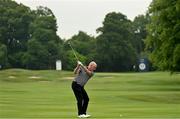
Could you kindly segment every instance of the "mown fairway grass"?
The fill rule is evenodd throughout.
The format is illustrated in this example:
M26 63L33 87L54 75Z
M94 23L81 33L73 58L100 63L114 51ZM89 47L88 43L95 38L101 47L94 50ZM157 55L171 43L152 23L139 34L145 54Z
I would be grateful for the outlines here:
M135 118L140 119L147 118L151 119L180 118L180 74L176 73L176 74L171 75L167 72L155 72L151 73L96 73L94 77L88 83L85 87L88 93L90 98L90 102L88 112L92 115L91 119L118 119ZM43 71L34 71L18 69L0 70L0 118L27 118L29 119L34 118L38 119L42 118L49 119L55 118L60 119L76 119L76 101L71 89L71 85L72 77L74 76L72 72L58 71L47 70Z

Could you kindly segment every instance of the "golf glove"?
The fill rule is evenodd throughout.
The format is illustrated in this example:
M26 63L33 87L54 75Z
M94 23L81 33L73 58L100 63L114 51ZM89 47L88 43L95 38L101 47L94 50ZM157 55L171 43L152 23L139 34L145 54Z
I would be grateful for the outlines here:
M83 66L83 64L79 61L77 62L78 64Z

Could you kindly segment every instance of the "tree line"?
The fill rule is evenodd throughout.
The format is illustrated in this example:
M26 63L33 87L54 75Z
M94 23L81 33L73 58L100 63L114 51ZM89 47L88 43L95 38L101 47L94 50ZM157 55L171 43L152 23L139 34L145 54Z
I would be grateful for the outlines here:
M81 31L69 39L62 39L56 34L57 30L57 26L56 17L50 9L46 7L39 6L36 10L32 10L28 7L22 4L18 4L14 1L10 0L0 0L0 65L4 68L10 68L43 69L54 69L56 60L58 59L62 60L63 69L68 70L72 70L76 64L76 60L68 44L70 41L76 52L76 53L81 61L86 64L93 60L97 62L98 66L98 71L133 71L133 65L137 65L138 58L148 57L152 64L152 69L179 71L180 69L180 46L179 41L180 37L179 30L180 25L179 18L180 7L177 0L171 0L167 1L159 0L153 0L149 7L149 9L145 15L139 15L132 21L127 18L127 16L119 12L114 12L108 13L103 21L103 25L97 29L98 36L96 37L89 35L85 32Z

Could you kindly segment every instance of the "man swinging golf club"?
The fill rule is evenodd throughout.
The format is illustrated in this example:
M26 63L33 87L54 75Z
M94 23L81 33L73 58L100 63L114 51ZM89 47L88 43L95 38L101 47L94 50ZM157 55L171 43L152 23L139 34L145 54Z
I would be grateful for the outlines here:
M87 82L94 74L94 70L96 70L97 65L94 61L90 62L88 66L86 67L79 61L77 62L77 66L74 70L75 75L76 73L76 77L75 77L73 82L72 83L72 88L75 95L77 101L78 113L78 117L81 118L87 118L91 116L86 113L86 112L88 105L89 99L88 95L85 90L84 87Z

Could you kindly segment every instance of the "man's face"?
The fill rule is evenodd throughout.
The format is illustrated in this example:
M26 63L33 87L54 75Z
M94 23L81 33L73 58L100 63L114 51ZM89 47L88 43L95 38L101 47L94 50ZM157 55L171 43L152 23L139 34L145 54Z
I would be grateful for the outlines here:
M97 64L93 62L92 62L88 65L88 69L92 71L96 70L97 66Z

